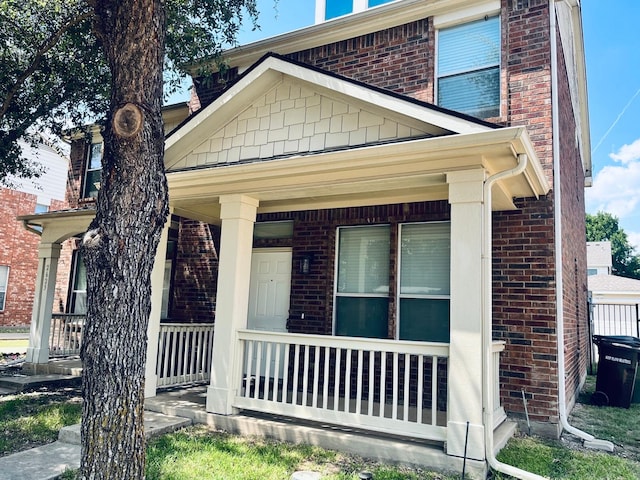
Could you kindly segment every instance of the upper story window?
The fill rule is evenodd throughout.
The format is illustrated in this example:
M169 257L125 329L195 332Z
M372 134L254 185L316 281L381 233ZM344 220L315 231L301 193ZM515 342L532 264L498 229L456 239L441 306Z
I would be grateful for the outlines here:
M372 7L391 2L392 0L317 0L316 23L331 19L348 14L360 12Z
M8 266L0 266L0 311L3 311L5 308L6 296L8 280L9 268Z
M100 181L102 165L102 143L92 143L89 149L88 156L87 166L84 185L83 198L96 198L100 187Z
M500 113L500 68L501 46L500 20L498 16L486 17L481 19L457 25L439 29L437 39L437 102L440 106L481 118L497 117Z
M86 272L86 268L80 252L77 249L73 254L73 272L70 297L70 312L78 314L86 314L87 308L86 301L87 295Z

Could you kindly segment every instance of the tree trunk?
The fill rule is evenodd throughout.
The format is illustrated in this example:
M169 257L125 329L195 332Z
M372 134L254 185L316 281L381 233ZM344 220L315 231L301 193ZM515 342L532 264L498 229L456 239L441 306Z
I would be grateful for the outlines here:
M165 28L164 3L160 0L89 0L95 11L94 29L102 44L112 75L110 112L104 132L103 168L96 216L83 240L82 252L87 268L87 319L81 355L83 363L83 395L81 475L83 479L143 479L145 470L145 441L143 425L144 385L148 317L150 313L151 275L157 245L168 214L167 186L163 164L164 139L161 113Z

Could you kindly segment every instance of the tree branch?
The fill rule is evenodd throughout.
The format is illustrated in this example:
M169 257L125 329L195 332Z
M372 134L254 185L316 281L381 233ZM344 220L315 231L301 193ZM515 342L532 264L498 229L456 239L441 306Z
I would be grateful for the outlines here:
M0 109L0 120L6 114L13 99L25 82L37 69L45 54L53 48L58 42L64 33L72 27L87 19L93 14L90 10L72 19L55 32L39 49L30 65L20 77L19 76L12 88L8 92Z

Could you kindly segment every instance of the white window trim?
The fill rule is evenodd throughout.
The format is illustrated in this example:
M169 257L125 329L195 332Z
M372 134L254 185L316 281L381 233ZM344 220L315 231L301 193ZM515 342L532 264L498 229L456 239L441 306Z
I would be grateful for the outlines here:
M10 266L6 265L0 265L0 267L6 267L6 274L4 280L4 292L3 290L4 295L2 304L0 304L0 311L4 311L6 307L7 299L7 295L9 280L10 270L11 270Z
M501 11L500 0L492 0L483 3L445 14L437 15L433 16L433 25L435 29L441 29L480 19L486 16L492 16L499 15Z
M407 225L426 224L451 224L451 221L445 221L406 222L398 225L397 240L397 273L396 284L395 327L395 331L394 335L396 340L400 338L400 325L401 321L400 316L400 298L432 299L445 300L451 300L451 295L407 294L401 294L401 278L402 254L401 243L402 239L401 235L403 226Z

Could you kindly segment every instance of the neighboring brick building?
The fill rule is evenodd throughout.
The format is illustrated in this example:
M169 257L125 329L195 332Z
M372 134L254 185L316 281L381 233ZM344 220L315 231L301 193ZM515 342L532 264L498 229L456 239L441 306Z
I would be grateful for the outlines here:
M31 180L23 179L12 179L13 189L0 187L0 326L27 326L31 323L38 261L38 250L39 238L36 232L25 230L22 222L17 219L18 216L64 208L64 192L69 161L57 151L43 143L39 145L37 157L26 144L21 143L25 158L35 160L46 166L46 171L40 178Z
M362 1L317 0L317 25L227 51L225 74L196 79L190 117L166 138L165 159L172 215L156 259L165 262L164 276L154 274L153 288L164 293L162 309L152 311L150 336L164 320L215 323L213 374L207 395L207 411L228 415L242 408L427 439L445 445L449 463L465 455L482 465L491 455L494 429L507 417L524 420L524 392L532 430L558 436L586 373L588 353L584 187L592 177L579 3L539 0L437 1L399 0L368 9ZM80 199L96 193L90 150L84 144L73 157L73 189ZM176 350L156 353L151 341L150 358L169 359ZM156 378L147 378L147 396L155 395ZM31 216L27 220L44 226L48 220ZM86 226L92 214L81 213ZM463 452L467 432L470 450Z

